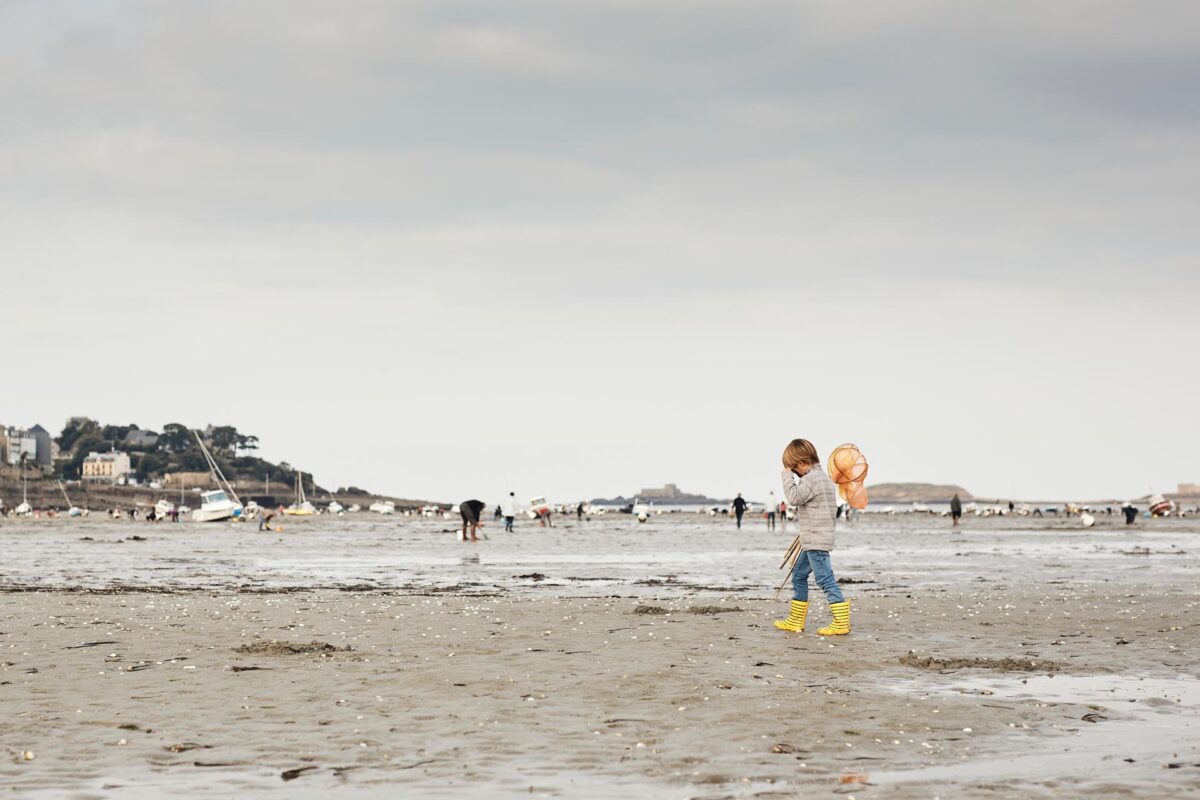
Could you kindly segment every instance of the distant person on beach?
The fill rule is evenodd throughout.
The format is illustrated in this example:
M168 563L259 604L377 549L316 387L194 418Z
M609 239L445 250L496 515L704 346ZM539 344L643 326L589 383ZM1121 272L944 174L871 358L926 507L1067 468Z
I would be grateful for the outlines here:
M581 501L577 506L576 512L578 521L582 521L584 516L584 505Z
M736 518L737 528L741 528L742 519L746 509L747 505L740 492L739 492L733 503Z
M276 515L274 511L264 511L260 517L258 529L260 532L265 530L268 531L272 531L271 522Z
M1128 502L1123 505L1121 510L1124 515L1126 525L1132 525L1136 519L1138 514L1137 508L1135 508L1132 503Z
M847 635L850 631L850 605L840 589L832 569L830 552L833 548L836 526L837 488L821 466L817 451L810 441L796 438L784 449L782 477L783 493L789 505L795 507L799 531L788 557L798 548L792 568L793 597L788 618L773 623L781 630L798 633L804 630L808 606L808 578L811 573L816 583L825 593L833 618L832 625L818 630L818 636Z
M502 501L500 506L505 525L505 532L512 532L516 511L515 492L510 492L508 496Z
M484 503L476 499L472 499L462 502L459 506L463 523L460 541L467 541L468 526L470 530L470 541L477 541L477 531L484 525L480 520L481 513L485 507Z
M953 497L950 504L950 510L954 526L958 526L960 518L962 517L962 504L958 494L956 493Z
M774 494L773 490L769 493L766 505L766 517L768 530L774 530L776 526L776 507Z

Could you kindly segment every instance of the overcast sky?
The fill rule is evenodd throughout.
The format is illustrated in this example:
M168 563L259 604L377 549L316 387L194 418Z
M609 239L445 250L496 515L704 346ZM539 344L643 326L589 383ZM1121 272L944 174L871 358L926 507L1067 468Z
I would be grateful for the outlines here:
M1200 321L1200 6L1194 2L447 2L0 2L0 234L5 365L0 422L60 429L70 414L141 425L226 423L261 437L263 454L313 471L319 482L440 500L543 494L560 501L630 492L666 481L721 497L777 490L780 451L792 436L810 437L822 452L855 440L871 459L871 480L957 482L978 494L1061 499L1137 495L1200 479Z

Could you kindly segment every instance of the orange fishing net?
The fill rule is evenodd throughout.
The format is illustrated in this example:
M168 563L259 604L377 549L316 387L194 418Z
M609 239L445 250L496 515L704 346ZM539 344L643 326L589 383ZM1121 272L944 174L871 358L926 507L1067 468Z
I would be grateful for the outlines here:
M864 455L855 444L847 443L836 447L827 460L829 476L838 487L839 492L852 508L862 510L868 505L868 498L864 483L869 467L868 463Z

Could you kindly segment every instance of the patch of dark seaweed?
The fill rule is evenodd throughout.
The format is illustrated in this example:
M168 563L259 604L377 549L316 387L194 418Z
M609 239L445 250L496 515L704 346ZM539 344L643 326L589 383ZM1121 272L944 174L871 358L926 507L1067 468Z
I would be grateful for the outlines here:
M306 643L296 643L274 640L269 642L256 642L243 645L233 648L234 652L244 654L267 655L277 656L303 654L328 654L353 651L349 645L339 648L327 642L313 641Z
M744 609L734 606L733 607L712 605L706 606L692 606L687 609L688 613L704 615L713 615L725 613L734 613L743 612Z
M634 608L632 613L643 615L664 615L672 613L669 609L659 606L643 605L639 605Z
M899 658L900 663L906 666L922 669L940 671L948 671L962 669L984 669L1003 672L1058 672L1062 667L1054 661L1009 658L963 657L937 658L929 656L923 657L911 652Z
M640 604L634 608L632 613L642 615L665 615L673 613L686 613L702 615L713 615L725 613L735 613L744 611L744 609L734 606L720 606L716 605L698 606L692 606L685 609L670 609L660 606Z

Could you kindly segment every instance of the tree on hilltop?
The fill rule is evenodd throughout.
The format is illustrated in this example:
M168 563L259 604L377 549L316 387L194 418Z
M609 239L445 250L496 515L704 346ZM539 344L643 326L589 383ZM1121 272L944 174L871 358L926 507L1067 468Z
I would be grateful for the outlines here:
M194 441L190 430L187 426L177 423L169 423L164 426L157 445L162 449L174 453L181 453L191 448Z
M241 438L236 428L232 426L216 426L211 429L209 436L209 441L213 449L232 452L237 446L240 438Z
M135 423L128 425L105 425L102 430L102 434L103 438L114 443L121 443L130 432L139 429Z
M97 421L86 418L73 418L68 421L60 435L56 439L61 452L65 454L74 450L79 439L86 434L100 431L100 427Z

